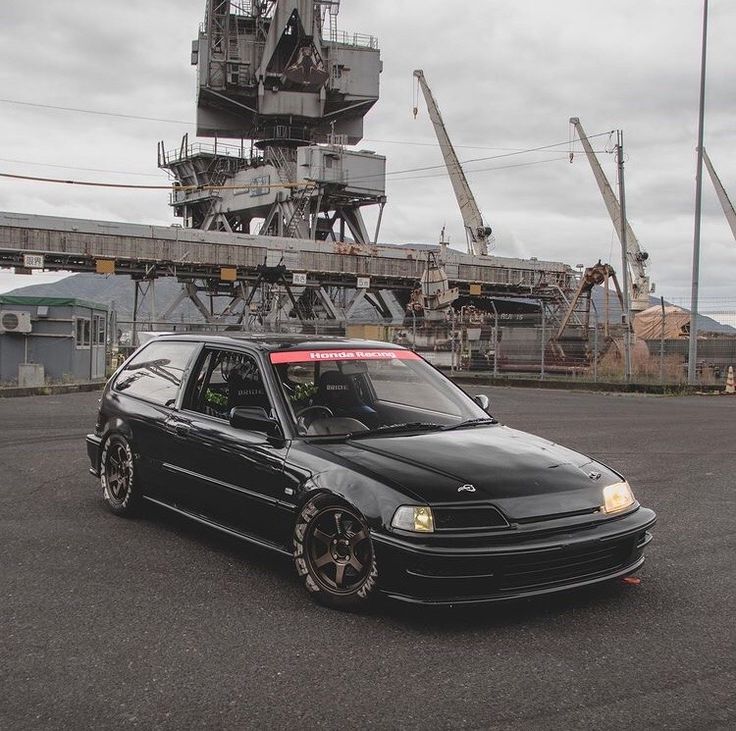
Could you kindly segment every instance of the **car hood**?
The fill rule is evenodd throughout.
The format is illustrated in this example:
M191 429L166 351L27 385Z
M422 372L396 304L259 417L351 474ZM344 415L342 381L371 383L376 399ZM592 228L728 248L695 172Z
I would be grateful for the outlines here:
M602 506L602 488L623 478L612 470L586 456L539 437L499 425L489 425L451 431L357 439L337 444L321 445L326 450L398 485L417 501L433 505L479 501L493 502L510 520L520 520L593 509ZM473 485L474 491L458 489L465 485Z

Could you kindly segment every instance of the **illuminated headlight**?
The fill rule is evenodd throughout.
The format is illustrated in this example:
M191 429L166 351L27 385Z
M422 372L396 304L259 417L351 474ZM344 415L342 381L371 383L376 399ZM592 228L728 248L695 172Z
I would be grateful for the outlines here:
M631 506L635 501L633 493L627 481L622 481L605 487L603 490L604 503L603 508L604 512L608 514L619 512Z
M396 511L391 522L391 527L403 530L423 533L434 532L434 522L431 508L427 506L400 506Z

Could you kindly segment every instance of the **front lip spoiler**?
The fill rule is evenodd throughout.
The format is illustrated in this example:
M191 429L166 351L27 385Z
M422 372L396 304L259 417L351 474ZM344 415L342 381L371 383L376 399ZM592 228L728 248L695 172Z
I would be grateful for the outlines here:
M524 542L477 546L432 545L430 541L413 542L401 537L371 531L377 552L382 553L388 570L381 592L386 596L403 602L425 605L468 605L500 602L555 593L615 579L636 572L644 562L643 552L652 539L650 530L656 521L656 513L646 508L639 508L630 514L599 524L592 530L571 528L568 533L532 538ZM537 575L536 580L516 584L506 582L506 570L527 562L532 570L538 558L541 572L548 561L564 564L568 550L573 562L576 556L585 561L585 556L617 545L626 550L620 561L607 566L589 567L566 575L564 571L559 574Z
M573 524L568 534L555 534L544 540L529 537L529 541L512 544L477 547L432 546L427 544L418 544L393 535L371 531L371 540L409 553L429 557L465 557L478 556L499 557L533 553L537 551L547 551L569 546L616 540L644 531L648 531L656 524L656 514L647 508L639 508L632 513L612 519L610 523L603 522L591 528L577 531ZM631 524L623 530L614 530L624 521ZM459 533L455 538L463 538Z
M86 442L87 452L90 462L89 472L96 477L100 478L100 454L102 441L102 437L95 434L86 434Z
M584 587L626 576L638 570L645 562L646 557L642 556L630 565L612 573L575 582L569 582L556 586L551 586L487 596L475 597L441 598L437 599L431 598L419 598L392 592L382 592L386 597L410 604L432 606L476 605L497 603L545 595Z

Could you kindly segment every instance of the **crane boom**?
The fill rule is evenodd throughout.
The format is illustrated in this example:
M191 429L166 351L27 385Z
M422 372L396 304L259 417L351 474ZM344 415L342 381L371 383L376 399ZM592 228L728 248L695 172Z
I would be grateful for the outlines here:
M710 160L705 149L703 151L704 161L714 186L718 198L735 239L736 239L736 211Z
M469 253L477 255L487 255L490 243L491 228L486 226L447 132L438 107L426 80L422 70L415 70L414 75L422 91L427 107L442 153L456 198L458 203L465 227Z
M641 249L637 238L627 220L626 223L626 242L628 267L631 273L630 282L630 296L631 310L635 312L647 309L650 305L649 301L650 283L646 265L648 254ZM579 118L573 116L569 121L575 129L582 144L617 235L621 239L621 206L594 152L589 140L582 127Z

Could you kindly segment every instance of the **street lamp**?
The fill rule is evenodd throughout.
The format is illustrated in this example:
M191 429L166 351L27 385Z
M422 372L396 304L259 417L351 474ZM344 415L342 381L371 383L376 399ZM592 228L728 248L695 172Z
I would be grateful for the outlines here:
M696 385L697 343L698 325L697 327L700 250L701 211L704 123L706 63L708 0L704 0L703 11L702 45L700 87L699 120L697 158L695 209L692 278L690 326L688 360L688 384Z

